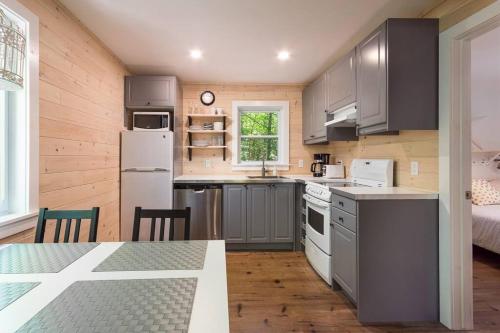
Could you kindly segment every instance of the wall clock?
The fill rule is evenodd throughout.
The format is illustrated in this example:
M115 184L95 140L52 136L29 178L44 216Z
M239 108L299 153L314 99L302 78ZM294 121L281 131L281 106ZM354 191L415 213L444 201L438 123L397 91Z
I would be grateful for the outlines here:
M209 91L205 91L201 93L200 98L201 103L206 106L209 106L213 104L215 100L215 96L213 92Z

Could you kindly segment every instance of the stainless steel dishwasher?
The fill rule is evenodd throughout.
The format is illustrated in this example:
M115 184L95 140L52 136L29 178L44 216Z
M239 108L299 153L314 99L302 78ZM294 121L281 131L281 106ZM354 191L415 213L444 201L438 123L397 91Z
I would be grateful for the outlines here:
M187 207L191 207L190 230L190 240L217 240L222 239L221 231L222 215L222 185L206 184L174 184L174 209L183 209ZM178 240L183 239L184 227L182 221L180 226L176 224L174 239Z

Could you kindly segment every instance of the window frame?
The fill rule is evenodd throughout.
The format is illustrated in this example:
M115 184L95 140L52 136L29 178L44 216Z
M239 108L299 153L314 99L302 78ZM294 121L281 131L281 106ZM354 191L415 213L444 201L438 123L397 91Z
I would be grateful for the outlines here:
M5 159L8 154L8 127L7 104L8 92L0 91L0 109L3 108L6 110L3 112L0 111L0 216L4 215L6 211L8 211L9 206L8 195L8 174L9 170L8 165L8 161ZM4 192L5 197L2 201L1 193ZM4 164L4 167L2 171L2 164Z
M252 161L242 162L240 156L241 131L240 124L240 115L244 112L278 112L278 161L266 161L265 166L276 166L278 170L289 170L289 101L232 101L232 169L236 171L255 170L259 170L262 166L262 161ZM245 137L253 137L258 138L259 136L242 136ZM267 137L269 136L260 136Z
M24 179L22 187L14 190L24 191L25 195L22 203L18 203L22 209L16 211L0 217L0 239L31 228L35 226L38 214L39 198L39 18L16 0L0 0L2 6L10 14L14 15L25 23L26 29L26 54L25 89L22 100L25 110L23 121L25 128L23 142L25 153L23 157ZM9 147L6 148L10 150L18 148L16 147Z

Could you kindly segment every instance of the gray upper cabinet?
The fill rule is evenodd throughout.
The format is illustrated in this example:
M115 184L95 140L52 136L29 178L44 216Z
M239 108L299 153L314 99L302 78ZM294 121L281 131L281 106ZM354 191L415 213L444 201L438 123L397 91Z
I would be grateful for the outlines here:
M247 242L252 243L266 243L270 242L271 224L271 186L266 184L260 185L247 185Z
M354 49L332 66L326 73L327 109L329 111L333 111L355 102L356 100L356 53Z
M332 239L332 272L333 278L351 298L355 303L357 300L357 259L356 238L356 234L340 225L341 224L334 223L332 227L333 236Z
M293 185L287 184L272 184L272 196L271 200L272 204L271 242L284 242L288 243L294 241L294 211L295 213L294 204L294 189Z
M302 128L303 142L306 143L311 140L312 136L311 135L312 118L314 102L314 95L313 86L309 85L303 90L302 103Z
M326 75L322 75L314 84L314 102L313 111L312 126L311 130L313 137L313 139L317 140L326 141L326 137L327 131L324 125L326 121Z
M362 42L359 44L357 53L358 61L357 67L358 69L357 83L358 103L358 124L360 128L364 128L375 125L386 123L387 119L386 102L387 87L386 70L386 26L383 25Z
M307 87L305 88L304 93L305 97L303 97L303 122L305 126L303 126L303 139L305 144L309 144L322 143L327 141L327 131L324 125L326 118L326 75L323 74L316 80Z
M405 130L438 130L438 19L389 19L359 44L356 49L357 91L358 123L360 135L372 134Z
M245 243L247 239L246 237L247 233L246 210L247 200L246 195L248 194L244 185L224 185L223 190L223 224L224 238L227 243Z
M177 81L175 77L171 76L127 76L125 79L125 107L130 109L159 108L171 108L175 106L176 102L176 90Z

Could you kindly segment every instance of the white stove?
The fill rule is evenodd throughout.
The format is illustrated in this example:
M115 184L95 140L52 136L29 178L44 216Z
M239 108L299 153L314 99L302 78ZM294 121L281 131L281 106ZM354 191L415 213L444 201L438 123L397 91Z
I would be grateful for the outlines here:
M351 178L348 180L342 180L338 182L307 182L304 197L306 204L306 230L305 249L306 255L311 265L324 280L331 285L331 256L333 255L331 249L330 230L332 203L331 187L349 187L356 186L379 187L393 187L393 160L383 159L353 159L350 169Z

